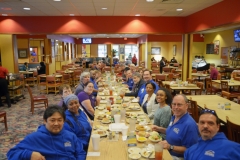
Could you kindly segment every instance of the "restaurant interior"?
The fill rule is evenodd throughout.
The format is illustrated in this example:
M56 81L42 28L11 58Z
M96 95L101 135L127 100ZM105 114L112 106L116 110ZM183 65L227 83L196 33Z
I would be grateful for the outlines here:
M104 14L96 8L96 15L90 13L91 9L84 9L84 5L93 5L101 8L104 4L109 9L113 7L112 2L105 0L98 2L81 2L81 7L74 1L69 2L62 0L63 4L58 6L54 2L32 2L25 0L23 1L28 7L38 5L39 9L33 13L21 12L13 12L23 7L18 1L15 6L9 2L0 2L3 6L0 10L0 56L0 62L3 67L7 68L10 74L9 91L12 97L12 108L0 107L0 117L6 125L0 124L0 142L0 153L4 154L19 141L32 132L42 123L42 115L45 107L36 108L32 95L44 95L47 106L62 100L59 91L59 84L48 92L47 81L44 85L41 78L45 79L48 75L53 76L63 83L69 83L74 91L79 82L79 77L83 71L89 71L97 66L97 62L108 56L110 65L101 69L104 76L110 72L114 75L121 73L119 66L125 63L127 58L136 55L137 59L136 70L150 69L155 82L161 87L167 88L174 95L181 93L185 94L189 100L189 112L197 123L200 110L205 108L216 110L222 125L221 129L230 140L240 143L240 125L239 121L240 111L240 17L239 6L240 0L212 0L208 2L190 2L190 0L179 0L175 2L154 1L150 8L150 2L141 1L127 2L115 2L116 8L131 5L121 12L115 8L113 16L109 10ZM104 140L100 142L100 146L108 145L113 147L100 148L101 156L87 156L87 160L128 159L129 156L119 157L120 153L125 156L126 143L121 140L118 145ZM215 64L218 74L217 79L211 79L208 71L211 64ZM45 63L46 69L45 77L37 76L37 70L41 61ZM70 14L70 9L62 8L62 12L58 11L64 6L69 7L75 6L74 15L63 14L63 12ZM149 5L149 10L144 9L141 15L136 16L138 9L144 5ZM57 9L50 13L50 7L42 14L46 3L50 4ZM160 61L163 56L166 60L166 65L160 74ZM116 154L110 152L120 146L125 149ZM157 13L152 11L157 9L156 5L165 7L165 13L159 8ZM184 8L181 15L172 11L178 8ZM169 152L164 150L165 159L171 159ZM23 65L27 61L29 71L24 71ZM16 110L22 118L14 119ZM93 152L93 144L89 142L89 151ZM169 62L174 56L178 63ZM117 88L112 95L117 96L119 91ZM221 111L219 105L224 105L225 109ZM81 8L82 12L76 11L77 7ZM117 58L119 64L113 65ZM109 95L100 95L108 99ZM100 125L97 119L94 124ZM15 90L15 86L21 86ZM102 112L98 109L97 114ZM105 103L99 105L104 107ZM29 84L30 88L24 85Z

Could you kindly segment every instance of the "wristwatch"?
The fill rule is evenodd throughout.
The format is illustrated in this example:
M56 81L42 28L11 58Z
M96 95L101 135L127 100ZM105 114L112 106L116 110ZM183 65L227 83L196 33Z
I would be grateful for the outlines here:
M169 151L172 151L174 148L173 144L172 146L171 144L170 147Z

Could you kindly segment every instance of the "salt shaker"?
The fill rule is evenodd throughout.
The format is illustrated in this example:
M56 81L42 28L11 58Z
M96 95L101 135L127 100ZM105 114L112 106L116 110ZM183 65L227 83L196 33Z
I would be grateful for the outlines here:
M218 103L218 109L221 109L221 105L222 104Z

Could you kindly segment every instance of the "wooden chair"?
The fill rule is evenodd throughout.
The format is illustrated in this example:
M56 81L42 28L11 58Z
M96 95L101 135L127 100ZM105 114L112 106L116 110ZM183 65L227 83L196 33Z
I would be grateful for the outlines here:
M6 112L4 111L0 111L0 118L2 118L4 119L0 122L3 122L5 125L5 131L8 131L7 122Z
M47 75L43 74L40 74L42 75L38 75L37 78L37 85L40 92L40 93L45 92L46 92L46 81L46 77L42 77ZM45 88L42 89L42 86L44 86Z
M228 139L238 143L240 143L240 125L234 124L234 123L230 121L229 117L228 116L226 117L227 121L227 128L228 132L227 136L228 134Z
M74 70L73 77L72 78L72 82L74 86L78 84L79 84L80 78L80 76L82 72L81 70Z
M70 74L62 74L63 78L62 76L62 83L65 84L69 84L71 87L72 83L72 80Z
M188 109L189 114L191 115L196 122L197 123L198 123L199 117L199 110L197 104L197 102L192 100L189 100L189 104Z
M234 99L232 98L238 98L236 97L240 96L240 92L233 92L235 91L232 92L229 90L228 81L221 81L221 87L222 91L225 91L230 93L230 100Z
M183 90L183 94L187 95L191 95L191 90ZM187 80L188 84L192 84L193 82L194 81L190 78L187 78Z
M46 90L47 94L50 92L54 92L56 96L56 93L59 93L59 88L62 84L61 81L57 81L56 77L51 75L47 75L46 78Z
M204 86L203 82L197 82L196 84L198 88L199 86L200 90L195 90L195 95L201 95L203 90L203 86Z
M168 76L168 81L172 81L174 77L173 73L169 73Z
M230 93L226 91L222 91L221 94L222 97L230 100L230 96L231 94Z
M206 88L206 94L211 93L209 94L214 94L212 93L216 94L217 92L221 92L221 90L222 89L218 88L212 86L212 82L211 78L205 78Z
M31 103L31 107L30 111L31 111L33 115L34 111L34 108L36 108L35 105L44 104L45 110L48 106L48 99L45 95L33 96L32 92L28 84L26 84L26 86L28 90L30 97Z
M159 80L158 83L159 87L161 88L165 87L164 86L161 80Z
M25 78L25 82L26 84L30 84L34 86L37 82L37 78L38 74L37 70L34 70L33 73L33 77L31 77Z
M163 66L163 71L166 73L170 73L171 69L172 68L164 67Z
M156 82L161 81L166 81L166 75L161 74L157 74L155 77L155 80Z

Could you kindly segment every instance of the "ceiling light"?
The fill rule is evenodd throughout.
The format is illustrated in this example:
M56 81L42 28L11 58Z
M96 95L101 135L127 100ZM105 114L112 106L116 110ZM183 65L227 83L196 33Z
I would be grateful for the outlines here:
M58 2L62 0L52 0Z
M135 16L140 16L140 14L136 14Z
M107 10L107 8L100 8L103 10Z
M2 16L8 16L8 14L2 14Z
M25 10L30 10L30 8L22 8Z
M176 9L176 11L182 11L184 9L178 8L180 9Z
M109 38L108 36L107 38Z
M145 0L148 2L153 2L155 0Z
M74 16L74 14L69 14L70 16Z

